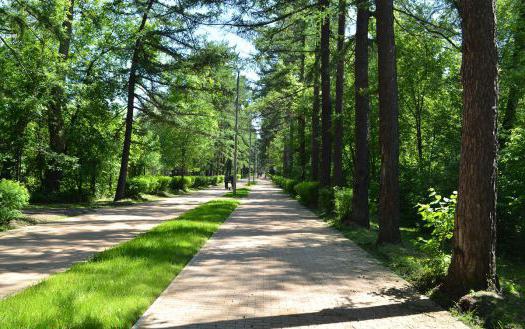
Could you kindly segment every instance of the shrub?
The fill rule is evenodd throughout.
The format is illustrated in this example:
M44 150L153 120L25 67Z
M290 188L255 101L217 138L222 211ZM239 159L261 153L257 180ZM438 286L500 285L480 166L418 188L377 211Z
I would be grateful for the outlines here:
M203 176L195 176L194 179L192 186L194 188L200 188L208 186L208 182L207 177Z
M4 179L0 181L0 223L5 223L11 220L16 218L21 215L20 209L27 205L29 200L29 194L27 190L24 186L17 182Z
M296 184L297 186L298 181L291 179L285 178L284 186L284 190L289 194L295 197L296 193L294 188Z
M126 196L131 198L135 198L139 197L141 193L150 193L150 186L154 188L150 178L145 176L139 176L137 177L129 178L126 182Z
M340 221L344 220L345 218L349 218L351 210L352 201L352 197L353 193L352 188L338 187L334 189L334 208L336 219Z
M318 199L319 208L324 215L330 215L333 213L334 209L334 189L332 188L322 188L320 189L319 190L319 201Z
M172 178L168 176L139 176L128 179L126 183L126 196L133 198L139 197L141 193L148 194L159 194L163 192L168 192L170 188Z
M171 180L170 186L173 191L186 191L192 186L193 182L192 178L189 176L183 176L185 177L179 176L173 176Z
M457 192L454 191L452 195L448 198L444 198L431 188L429 196L435 199L428 204L417 204L418 212L425 223L424 226L432 229L431 236L428 240L421 238L417 239L423 244L424 249L436 253L444 252L446 244L452 239L454 226L454 220L457 198Z
M30 202L33 203L88 203L93 201L94 196L87 190L69 189L64 191L54 192L50 193L45 191L39 190L32 192L30 196Z
M307 206L310 207L316 208L318 204L319 194L319 182L306 181L298 183L294 187L295 192L299 197L300 201Z
M170 188L171 178L172 177L166 176L158 176L157 180L157 189L154 193L168 192Z

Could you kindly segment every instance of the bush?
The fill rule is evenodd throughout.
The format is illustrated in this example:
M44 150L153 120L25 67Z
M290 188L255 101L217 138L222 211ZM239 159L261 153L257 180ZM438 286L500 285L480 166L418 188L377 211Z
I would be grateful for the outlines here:
M159 193L164 192L168 192L170 189L171 180L172 178L168 176L159 176L158 179L157 190L154 192Z
M352 198L353 193L352 188L347 188L337 187L334 191L334 207L335 215L337 220L341 221L349 217L351 212Z
M299 182L295 180L287 178L280 176L273 175L271 178L274 183L280 187L286 192L289 194L293 195L297 194L294 188Z
M128 179L126 183L126 196L133 198L139 197L141 193L146 194L159 194L163 192L169 192L172 178L168 176L139 176Z
M92 202L94 197L89 190L68 189L68 190L50 193L45 191L39 190L32 192L30 196L30 202L33 203L88 203Z
M149 190L150 182L148 178L143 176L138 176L140 177L136 177L128 179L127 178L126 185L126 196L129 197L134 198L139 197L141 193L148 193Z
M192 180L189 176L183 176L185 177L179 176L174 176L172 178L170 186L173 191L187 191L191 186L193 181Z
M24 186L17 182L4 179L0 181L0 223L5 223L11 220L16 218L21 215L20 209L27 205L29 200L29 194L27 190Z
M296 184L294 187L294 191L299 197L300 201L304 204L309 207L316 208L318 204L319 194L319 182L306 181Z
M208 180L206 176L196 176L195 175L194 180L192 187L194 188L198 188L207 187L208 185Z
M454 226L454 220L457 198L457 192L455 192L448 198L438 195L435 190L431 188L429 196L435 199L428 204L417 204L418 212L425 223L424 226L432 229L431 236L428 240L426 240L420 237L418 240L423 243L424 250L436 253L446 252L445 251L446 244L452 239Z
M319 208L324 215L331 215L334 211L334 189L332 188L321 188L319 191L319 198L318 205L319 203Z

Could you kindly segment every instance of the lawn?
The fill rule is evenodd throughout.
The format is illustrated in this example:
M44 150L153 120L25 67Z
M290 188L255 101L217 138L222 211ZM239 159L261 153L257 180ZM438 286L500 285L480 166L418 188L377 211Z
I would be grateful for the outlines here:
M13 329L20 328L44 329L53 328L130 328L139 317L182 269L207 240L229 216L239 203L234 200L215 200L202 205L174 219L161 224L151 230L115 247L98 254L91 260L74 265L66 272L54 275L40 283L0 302L0 327Z
M243 198L248 196L250 191L248 188L238 188L235 195L234 196L233 191L225 194L225 197L236 198Z

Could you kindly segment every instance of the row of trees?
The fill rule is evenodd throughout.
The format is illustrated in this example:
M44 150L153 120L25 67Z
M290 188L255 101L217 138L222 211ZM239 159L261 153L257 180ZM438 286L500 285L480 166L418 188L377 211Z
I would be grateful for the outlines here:
M220 15L223 1L180 1L168 4L156 0L134 1L115 1L35 0L27 1L10 0L0 2L0 177L22 181L30 188L34 200L78 201L90 197L114 194L116 200L125 197L126 178L130 175L153 174L220 174L227 160L232 158L234 127L234 105L237 56L224 44L210 42L198 29L202 23ZM248 113L240 111L240 168L247 165L248 157L247 149L251 123ZM249 97L246 81L241 79L241 104L245 104ZM206 11L199 11L205 5Z
M250 12L250 19L241 19L235 23L255 35L261 76L255 107L262 116L262 152L266 165L291 178L317 181L324 187L351 185L353 190L352 208L346 223L370 227L370 209L379 222L378 243L400 243L400 223L413 224L416 216L414 206L424 198L429 187L435 187L448 195L454 190L459 190L452 261L442 289L452 295L459 296L469 291L496 287L495 261L496 241L496 206L500 207L501 219L513 218L508 222L500 221L501 232L513 232L503 240L509 246L516 246L520 240L516 238L524 224L523 179L519 177L521 170L509 169L524 157L516 150L523 147L522 115L519 111L523 94L520 81L523 77L523 31L517 26L524 21L522 2L498 1L498 12L493 1L420 1L360 0L354 2L321 0L317 1L296 0L285 2L255 2L256 11ZM503 158L499 177L503 198L496 204L496 186L498 145L496 136L501 138L499 154ZM497 133L497 106L503 109L501 128ZM501 31L496 35L495 14L500 16ZM502 69L501 86L498 90L498 63ZM497 104L498 95L506 101ZM356 23L347 25L348 17Z

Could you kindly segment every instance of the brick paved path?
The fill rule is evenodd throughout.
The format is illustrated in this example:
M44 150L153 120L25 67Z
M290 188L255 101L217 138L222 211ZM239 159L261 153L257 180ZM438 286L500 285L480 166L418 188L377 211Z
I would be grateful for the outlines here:
M253 188L250 196L200 251L136 324L134 328L203 328L371 328L467 328L438 306L414 292L406 282L382 266L365 252L321 221L309 211L265 182L261 182Z
M185 195L154 202L122 207L96 209L91 213L46 224L25 227L0 234L0 299L27 287L45 278L50 274L69 268L73 263L87 259L95 253L132 238L141 232L148 230L165 220L175 217L188 210L193 208L202 203L221 196L226 192L220 187L208 189Z

